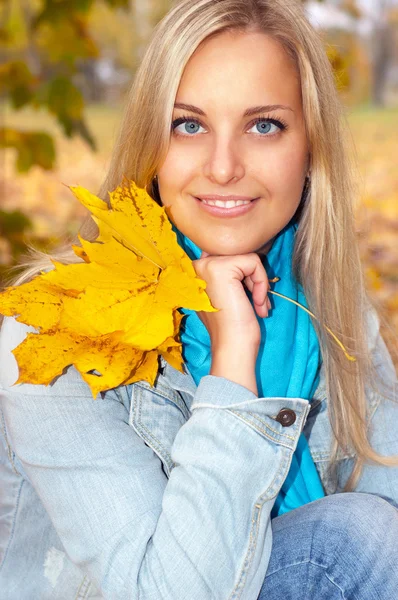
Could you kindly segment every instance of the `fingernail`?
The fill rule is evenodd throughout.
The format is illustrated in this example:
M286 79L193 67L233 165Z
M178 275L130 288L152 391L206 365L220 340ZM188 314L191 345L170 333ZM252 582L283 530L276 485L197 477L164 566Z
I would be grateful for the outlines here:
M272 308L271 303L269 298L267 296L267 301L268 309L270 310Z

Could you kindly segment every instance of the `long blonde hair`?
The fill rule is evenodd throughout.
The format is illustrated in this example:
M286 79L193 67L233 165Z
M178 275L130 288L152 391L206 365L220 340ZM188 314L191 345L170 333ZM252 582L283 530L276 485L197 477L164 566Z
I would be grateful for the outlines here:
M293 266L296 277L302 284L311 310L340 337L350 353L355 355L357 362L349 362L319 322L313 321L319 339L325 370L325 387L329 403L328 407L334 438L332 442L330 468L336 467L340 450L356 459L353 470L343 491L353 491L358 481L365 461L388 466L398 466L398 457L379 456L370 445L367 436L367 390L374 387L377 376L372 364L365 316L370 306L365 288L355 230L353 209L357 191L356 169L344 130L344 115L335 85L333 73L320 36L310 24L300 3L295 0L184 0L175 4L155 28L145 54L134 79L124 112L118 138L114 148L109 171L98 194L107 202L109 192L120 184L124 176L133 180L161 204L153 178L167 154L174 101L184 68L198 45L207 38L229 30L240 32L260 31L280 42L295 64L300 76L304 116L311 157L311 184L301 206ZM18 285L30 279L44 269L52 266L49 255L32 249L29 261L20 264L26 269L13 283ZM61 262L72 263L80 260L72 251L69 242L51 256ZM99 232L90 215L79 230L85 239L94 240Z

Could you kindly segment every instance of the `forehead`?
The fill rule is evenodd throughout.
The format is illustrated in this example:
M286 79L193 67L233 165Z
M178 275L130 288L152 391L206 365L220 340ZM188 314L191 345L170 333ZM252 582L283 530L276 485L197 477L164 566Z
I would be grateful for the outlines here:
M281 44L270 36L260 32L223 32L202 42L191 57L184 70L177 93L176 101L189 102L197 105L202 101L209 105L208 110L222 105L225 107L237 105L243 102L245 106L256 104L286 103L295 104L297 109L301 102L301 88L297 70L293 62Z

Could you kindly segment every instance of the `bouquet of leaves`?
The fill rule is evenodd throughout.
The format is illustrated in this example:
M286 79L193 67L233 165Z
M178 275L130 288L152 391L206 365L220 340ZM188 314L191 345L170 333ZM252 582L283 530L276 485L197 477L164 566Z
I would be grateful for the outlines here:
M79 201L89 210L99 229L99 234L93 243L78 236L81 246L73 245L73 252L83 260L75 264L65 264L52 260L55 269L41 273L30 281L19 286L9 286L0 295L0 313L7 316L15 316L16 320L39 329L38 333L30 332L13 352L19 367L19 377L15 383L49 384L69 366L74 365L91 389L94 398L102 391L144 379L153 386L158 370L160 355L175 368L183 372L182 344L179 339L180 324L183 316L177 309L182 307L198 311L215 311L205 290L206 282L197 277L191 260L178 243L166 211L132 181L125 181L110 194L110 205L80 186L70 188Z

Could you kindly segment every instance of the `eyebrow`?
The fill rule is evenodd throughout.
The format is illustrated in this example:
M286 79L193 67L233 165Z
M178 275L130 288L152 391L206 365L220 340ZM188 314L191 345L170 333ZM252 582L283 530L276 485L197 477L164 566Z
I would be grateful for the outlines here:
M256 114L264 112L269 112L277 110L289 110L293 112L295 111L291 107L283 105L278 104L274 105L261 105L249 108L244 112L243 117L247 117ZM201 109L195 106L190 104L180 103L175 103L173 108L177 108L189 111L205 117L207 116L205 112Z

